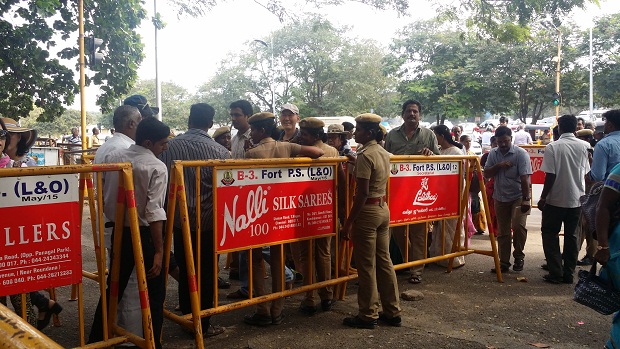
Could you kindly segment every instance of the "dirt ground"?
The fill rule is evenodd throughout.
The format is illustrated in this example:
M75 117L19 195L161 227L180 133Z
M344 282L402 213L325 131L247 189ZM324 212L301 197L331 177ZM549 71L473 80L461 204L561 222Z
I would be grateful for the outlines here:
M494 274L490 273L493 263L492 258L481 255L466 256L466 266L447 274L443 268L431 265L424 270L423 283L416 285L408 284L406 275L398 275L400 292L413 289L424 293L424 299L419 301L401 301L403 326L399 328L380 326L373 330L352 329L342 325L342 318L357 313L356 282L349 282L346 299L338 302L330 312L318 312L310 317L297 312L302 296L298 294L286 300L284 312L286 317L281 325L255 328L241 322L243 315L252 313L251 307L215 316L211 321L226 327L226 333L205 340L206 348L456 348L602 348L610 330L611 316L603 316L572 301L573 285L556 285L543 282L542 277L545 273L540 267L544 259L540 234L540 211L534 210L528 221L528 237L524 271L504 273L504 283L498 283ZM49 326L42 332L66 347L79 346L77 302L69 302L70 287L58 288L58 298L65 310L61 313L62 327ZM194 348L193 339L170 320L164 320L163 348ZM95 282L84 278L85 332L88 336L99 293ZM84 265L85 270L95 270L90 222L86 221L83 235ZM166 307L171 311L177 304L176 283L172 281L168 288ZM484 249L490 249L488 234L473 237L472 246ZM221 290L219 299L226 301L225 295L231 290ZM526 277L528 282L518 281L517 277ZM227 278L228 270L223 270L221 275ZM238 283L234 282L231 291L236 289Z

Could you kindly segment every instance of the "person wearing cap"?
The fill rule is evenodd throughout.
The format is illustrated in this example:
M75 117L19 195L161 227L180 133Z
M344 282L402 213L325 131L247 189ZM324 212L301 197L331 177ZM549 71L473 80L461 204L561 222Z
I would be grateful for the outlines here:
M248 119L251 129L251 139L256 146L246 151L245 158L252 159L289 158L300 156L305 156L315 159L325 154L322 149L312 146L301 145L296 143L276 141L271 136L276 128L275 116L268 112L259 112ZM283 318L282 310L283 306L283 298L272 301L271 308L267 302L258 304L255 314L244 316L244 322L251 325L260 326L276 325L281 323ZM264 272L262 249L260 247L252 250L251 256L252 260L252 277L257 297L267 294L263 278ZM272 292L282 292L283 265L280 245L276 245L270 247L271 262Z
M7 139L7 145L4 152L13 160L13 167L26 167L37 166L36 160L28 155L27 154L32 146L33 146L37 138L37 131L31 128L20 127L18 123L14 119L8 118L2 118L10 139Z
M184 169L185 189L189 218L191 241L196 241L197 234L201 234L200 255L209 257L200 259L200 269L202 284L199 291L201 310L208 309L214 307L214 278L213 271L216 266L211 256L215 255L213 224L213 169L204 165L200 170L200 197L197 198L196 177L196 168L188 167ZM208 134L208 130L212 127L215 109L207 103L198 103L191 106L188 121L188 131L170 140L168 149L159 156L170 172L175 160L195 160L230 159L230 152L212 139ZM190 292L191 286L186 264L186 254L183 237L182 222L177 209L175 216L173 229L174 235L174 249L177 260L183 262L179 263L179 304L182 314L191 314ZM223 333L225 328L211 324L210 317L202 317L203 334L208 337ZM193 255L198 256L198 246L192 245ZM197 217L200 217L201 232L197 232ZM200 211L196 212L199 203Z
M299 110L297 106L291 103L287 103L282 105L279 120L283 130L280 134L279 141L291 142L292 143L297 143L299 139L299 130L297 129L297 125L300 120Z
M230 151L231 149L231 131L229 127L228 126L224 126L215 130L214 135L213 133L213 138L216 142L224 147L228 150Z
M358 153L355 170L355 177L357 184L353 204L343 228L343 238L352 240L355 250L354 256L358 274L359 287L358 292L358 302L359 310L356 316L344 318L343 324L350 327L372 329L376 327L378 320L390 326L401 326L398 285L394 268L390 258L389 247L389 228L390 214L386 199L387 183L390 171L389 153L377 143L385 136L379 126L382 118L375 114L360 114L356 119L355 141L364 146ZM383 311L379 312L379 304L381 304Z
M396 155L425 155L429 156L434 154L438 155L439 151L435 134L430 130L420 126L420 122L422 110L421 103L415 100L408 100L403 103L401 115L404 121L404 124L391 130L388 134L385 141L385 149L390 153ZM392 228L392 234L398 245L404 261L405 258L409 262L422 259L425 257L427 249L426 239L427 235L426 223L420 223L407 226L402 226ZM421 284L424 265L420 265L415 267L410 268L410 275L409 282L415 284ZM406 230L408 226L409 233L409 242L406 238ZM404 256L408 250L408 259Z
M296 245L300 248L301 263L300 270L304 271L308 270L309 264L314 264L313 270L316 276L316 282L328 281L331 277L331 237L325 237L299 242L291 243L291 245ZM308 117L300 121L300 132L299 143L302 145L314 146L323 150L325 154L320 157L338 157L339 154L337 149L323 142L327 139L324 129L325 123L321 120L314 117ZM317 310L317 306L315 302L317 290L307 291L305 297L300 306L299 311L307 315L313 315ZM329 286L318 290L318 294L321 300L320 304L323 311L329 311L335 302L333 298L333 288ZM338 184L340 198L344 198L345 179L345 175L341 166L337 166L339 183ZM344 200L339 200L339 210L343 215L345 210ZM304 284L311 284L314 277L304 277ZM314 253L314 257L310 254L312 250Z
M147 117L156 116L159 112L159 107L150 107L145 96L139 95L133 95L128 97L124 100L123 104L133 106L137 108L142 116L143 119Z

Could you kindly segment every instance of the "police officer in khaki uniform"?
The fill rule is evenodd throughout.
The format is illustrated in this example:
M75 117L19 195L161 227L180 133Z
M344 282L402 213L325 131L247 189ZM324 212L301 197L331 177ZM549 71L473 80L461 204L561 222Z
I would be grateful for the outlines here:
M312 146L304 146L293 143L276 141L271 136L276 128L275 117L272 113L265 112L255 114L248 119L251 129L250 137L257 146L247 151L245 155L245 159L287 158L299 156L305 156L316 159L324 154L323 150ZM244 322L251 325L260 326L276 325L281 323L284 317L282 313L283 297L273 301L270 308L267 302L258 304L256 313L244 317ZM264 282L264 267L262 262L262 248L254 248L251 253L252 263L252 280L257 297L267 294ZM272 292L281 292L283 283L282 245L270 246L271 264Z
M355 250L355 259L359 282L358 299L359 311L357 316L345 318L342 324L357 328L375 329L378 320L390 326L401 326L398 286L395 273L389 252L389 211L386 201L386 191L390 168L388 152L376 142L383 140L384 135L379 126L382 117L374 114L361 114L356 119L355 141L364 146L358 153L355 170L357 186L354 202L343 229L343 237L352 239ZM379 313L379 302L383 308L383 312Z
M308 285L312 283L312 277L306 277L310 272L310 264L314 265L313 271L318 282L329 280L331 276L331 237L325 237L312 240L308 240L300 242L292 243L298 245L300 252L301 271L304 276L304 284ZM321 157L339 157L338 150L324 142L327 137L324 130L325 125L323 121L314 117L308 117L301 120L299 124L300 128L299 143L303 145L311 145L323 150L325 154ZM300 306L299 311L307 315L313 315L317 310L315 302L317 290L307 291L305 298ZM329 311L335 302L333 298L333 288L329 286L318 290L318 294L321 300L321 307L323 311ZM341 166L337 166L339 172L338 178L342 180L338 187L344 188L346 184L344 171ZM311 249L314 255L310 255Z

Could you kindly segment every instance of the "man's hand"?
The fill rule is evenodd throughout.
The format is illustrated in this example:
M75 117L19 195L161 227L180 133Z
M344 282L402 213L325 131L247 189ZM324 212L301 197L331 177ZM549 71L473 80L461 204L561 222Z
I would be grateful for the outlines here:
M531 208L531 204L529 200L523 200L520 208L522 213L527 213Z
M162 267L163 256L163 252L156 252L154 256L152 268L147 272L147 278L150 279L157 277L161 273Z
M341 231L341 239L347 240L348 241L349 240L351 236L352 226L353 222L349 219L347 219Z
M503 161L497 164L497 166L501 168L509 168L513 166L512 162L510 161Z
M546 199L544 198L540 198L538 203L537 206L540 211L543 211L544 207L546 203Z
M431 150L427 148L423 148L419 153L422 155L429 156L434 155L434 154Z
M595 253L594 258L596 261L597 262L604 266L605 266L608 260L609 260L610 254L609 249L603 249L599 250Z

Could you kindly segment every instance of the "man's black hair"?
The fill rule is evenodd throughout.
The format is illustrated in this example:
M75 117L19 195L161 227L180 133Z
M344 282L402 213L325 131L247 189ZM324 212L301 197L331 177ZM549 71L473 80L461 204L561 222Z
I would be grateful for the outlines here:
M147 117L141 121L138 125L136 132L136 144L141 145L146 141L149 140L154 143L169 137L170 133L170 129L167 125L153 117Z
M236 101L231 103L228 109L232 109L237 108L241 109L244 115L249 117L249 116L253 115L253 110L252 106L249 101L245 100L238 100Z
M188 125L194 128L198 128L202 129L209 128L213 125L213 120L215 113L214 108L208 104L204 103L193 104L190 108L190 112L188 120Z

